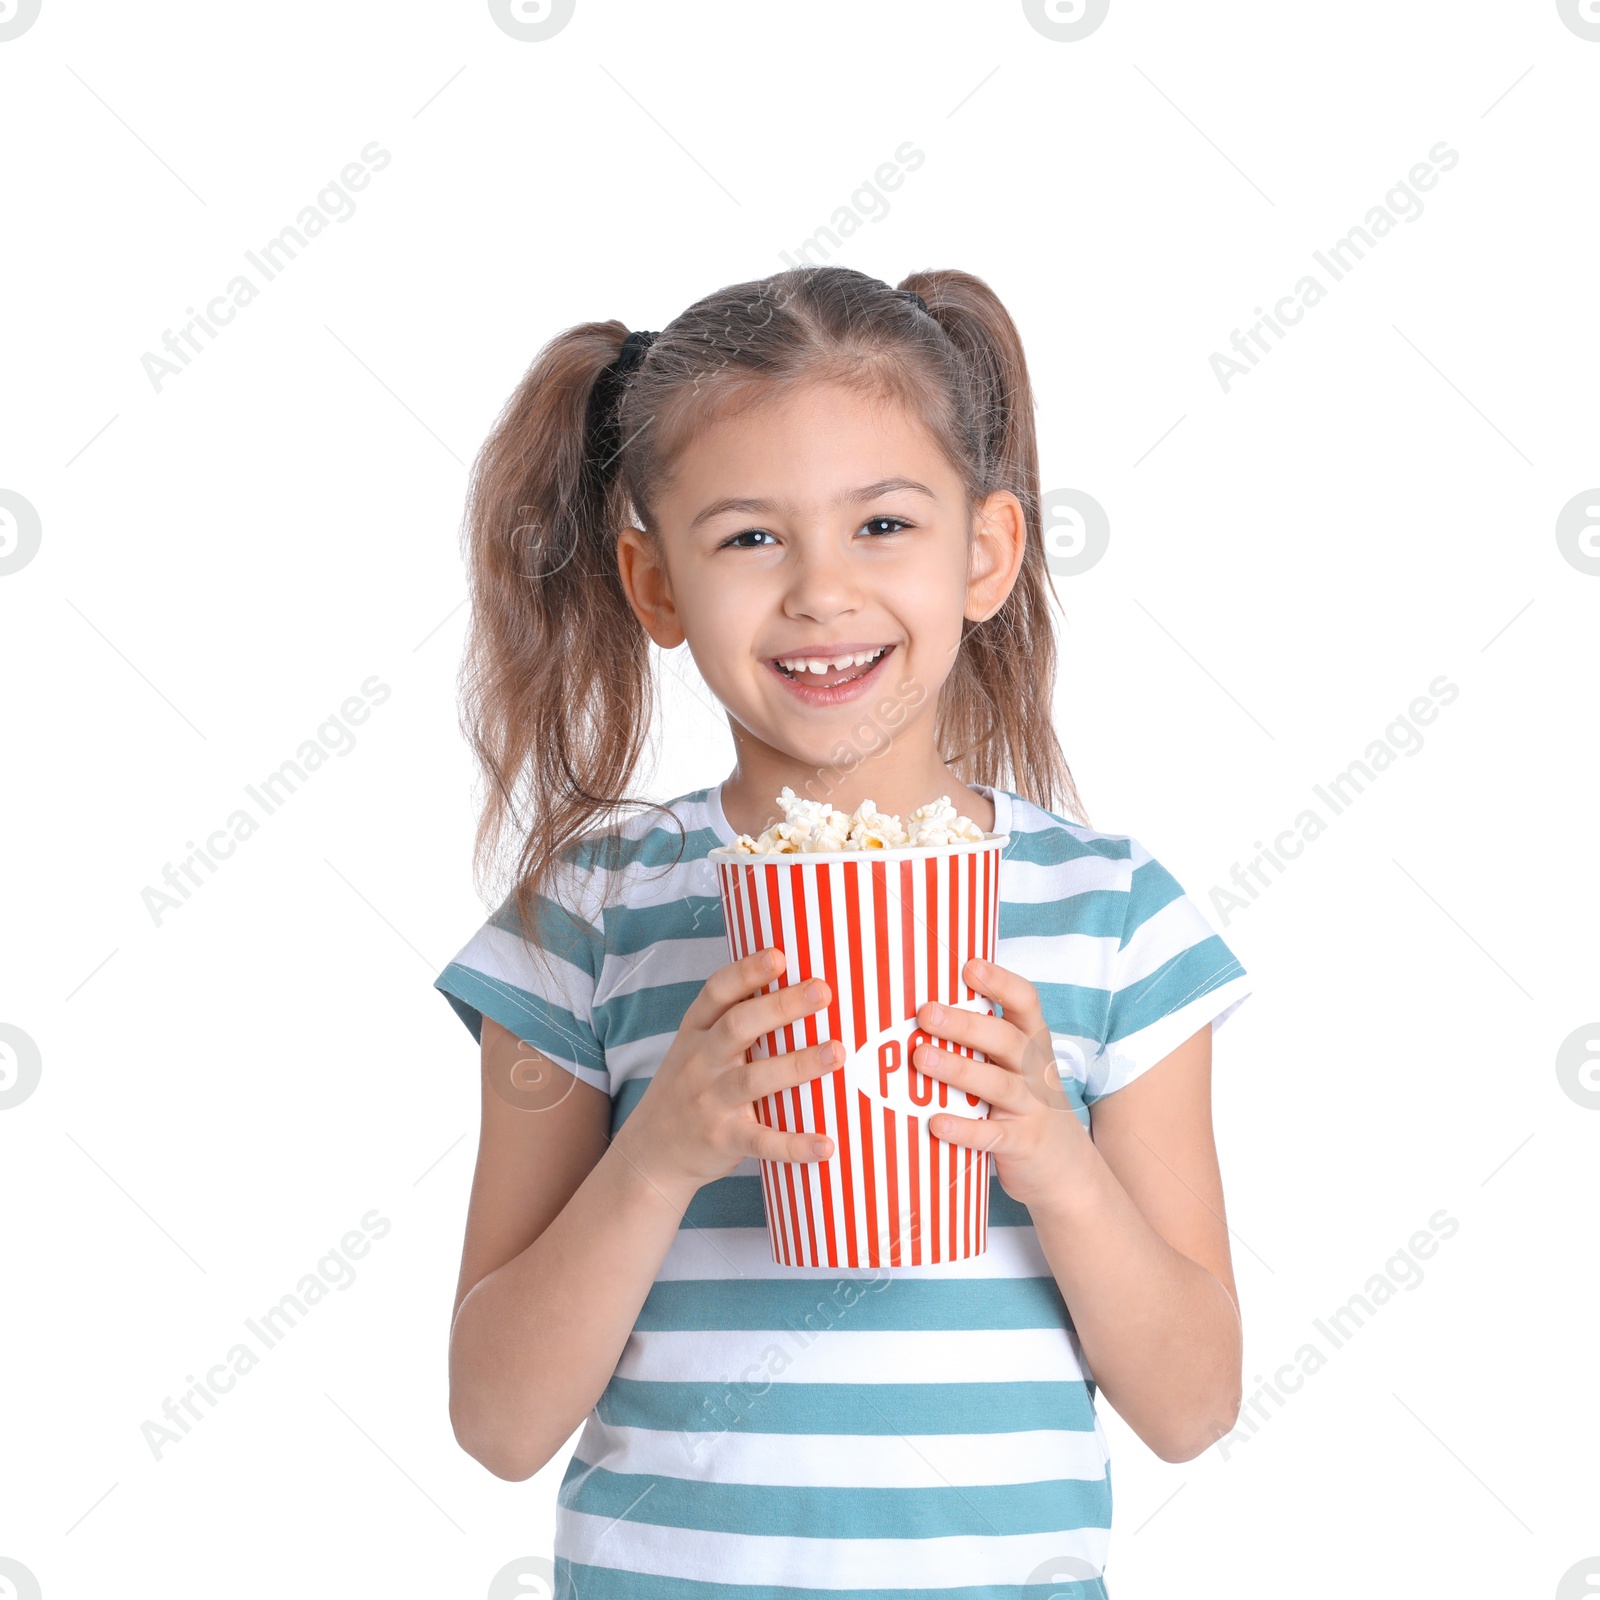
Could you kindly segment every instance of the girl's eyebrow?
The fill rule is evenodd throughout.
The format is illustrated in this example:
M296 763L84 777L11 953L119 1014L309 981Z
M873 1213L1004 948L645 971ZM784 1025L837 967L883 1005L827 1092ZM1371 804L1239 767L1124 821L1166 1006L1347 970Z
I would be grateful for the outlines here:
M900 491L918 493L933 499L937 498L932 490L918 481L895 476L836 496L834 504L838 506L870 501L890 493ZM715 517L730 512L769 513L783 509L777 502L761 498L729 497L711 503L696 514L689 525L692 530Z

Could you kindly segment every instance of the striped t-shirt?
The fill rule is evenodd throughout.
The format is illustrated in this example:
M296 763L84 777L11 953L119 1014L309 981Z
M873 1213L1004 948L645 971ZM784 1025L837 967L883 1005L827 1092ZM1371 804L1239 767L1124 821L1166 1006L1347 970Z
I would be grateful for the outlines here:
M649 1292L611 1380L585 1424L559 1490L554 1556L561 1600L904 1600L937 1592L958 1600L1085 1600L1102 1596L1112 1507L1111 1471L1091 1374L1026 1208L1008 1197L991 1171L987 1247L978 1257L930 1265L835 1269L774 1263L755 1158L697 1193ZM638 1102L701 985L729 959L712 848L735 842L715 788L669 802L687 841L656 811L618 824L624 847L599 858L588 841L572 850L545 938L550 972L530 961L510 902L478 931L435 982L476 1036L486 1015L611 1099L613 1134ZM1242 966L1175 880L1135 839L1075 825L1006 790L973 784L995 804L994 832L1011 834L1003 858L996 961L1034 983L1053 1037L1076 1115L1089 1127L1088 1105L1123 1086L1208 1023L1218 1026L1252 989Z

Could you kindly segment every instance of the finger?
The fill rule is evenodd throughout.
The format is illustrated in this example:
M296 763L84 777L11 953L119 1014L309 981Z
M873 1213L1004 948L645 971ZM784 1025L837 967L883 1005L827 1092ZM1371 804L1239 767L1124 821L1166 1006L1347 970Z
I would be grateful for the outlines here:
M800 1050L741 1064L736 1074L729 1074L736 1080L730 1087L731 1099L754 1101L770 1094L779 1093L836 1070L844 1062L845 1052L839 1041L824 1041Z
M772 993L764 993L739 1002L727 1010L716 1027L722 1031L725 1054L738 1055L764 1035L775 1033L786 1026L825 1007L831 1001L831 990L823 980L814 978L804 983L784 985Z
M936 1046L924 1044L912 1053L911 1065L923 1074L949 1083L967 1093L977 1095L999 1109L1020 1113L1030 1109L1028 1091L1017 1074L992 1061L979 1061Z
M1005 1154L1006 1129L1010 1126L1006 1121L989 1118L980 1119L948 1113L939 1113L927 1119L927 1127L930 1135L942 1142L994 1153Z
M835 1141L829 1136L796 1131L786 1131L770 1128L758 1121L752 1121L746 1144L746 1153L759 1159L788 1162L807 1163L830 1159L835 1152Z
M717 970L707 981L686 1012L685 1023L704 1030L716 1023L731 1006L762 990L782 972L786 960L780 950L770 948L754 952Z
M1019 1069L1025 1040L1010 1019L929 1002L918 1009L917 1020L926 1031L951 1044L966 1046L980 1051L992 1060L1012 1069Z
M1025 1035L1035 1032L1044 1022L1041 1004L1036 987L1023 977L996 963L973 957L962 970L965 980L982 994L998 1002L1011 1022Z

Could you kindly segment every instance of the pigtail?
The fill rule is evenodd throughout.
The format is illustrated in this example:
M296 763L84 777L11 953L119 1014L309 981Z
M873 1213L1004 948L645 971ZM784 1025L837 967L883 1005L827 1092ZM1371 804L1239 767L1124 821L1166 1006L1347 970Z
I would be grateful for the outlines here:
M955 269L914 273L899 286L920 296L959 356L970 403L971 455L977 465L978 493L1008 488L1022 504L1027 530L1026 550L1016 583L1002 607L984 622L965 622L958 658L941 691L936 737L942 754L963 781L1006 785L1048 811L1062 806L1083 822L1084 808L1054 729L1052 704L1057 652L1050 607L1061 610L1046 565L1033 394L1020 334L1002 303L983 280Z
M635 803L624 796L650 734L655 696L648 637L627 601L617 569L616 536L628 508L619 490L612 414L619 386L609 368L628 330L611 320L572 327L547 343L509 398L474 463L468 491L464 533L473 617L461 677L463 728L487 782L473 855L480 886L499 896L507 854L512 856L513 894L525 938L538 926L541 896L552 896L559 864L596 816Z

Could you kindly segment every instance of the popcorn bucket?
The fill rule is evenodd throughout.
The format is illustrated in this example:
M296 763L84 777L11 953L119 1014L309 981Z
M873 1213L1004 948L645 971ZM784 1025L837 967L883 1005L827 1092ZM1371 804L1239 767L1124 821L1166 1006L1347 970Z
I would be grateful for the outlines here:
M834 1038L842 1042L847 1058L835 1071L755 1102L756 1115L769 1127L829 1135L834 1155L808 1164L760 1160L764 1207L774 1262L795 1267L931 1265L972 1258L987 1248L989 1154L930 1136L926 1119L937 1113L986 1119L990 1104L914 1068L910 1058L921 1043L946 1044L914 1021L919 1007L930 1001L990 1014L995 1008L960 977L969 958L994 959L998 924L1000 861L1009 833L983 839L942 846L759 855L718 847L708 853L718 872L730 956L734 961L769 946L783 950L787 968L764 992L821 977L832 991L828 1006L756 1041L747 1058L770 1057ZM958 1054L982 1060L982 1052L951 1044Z

